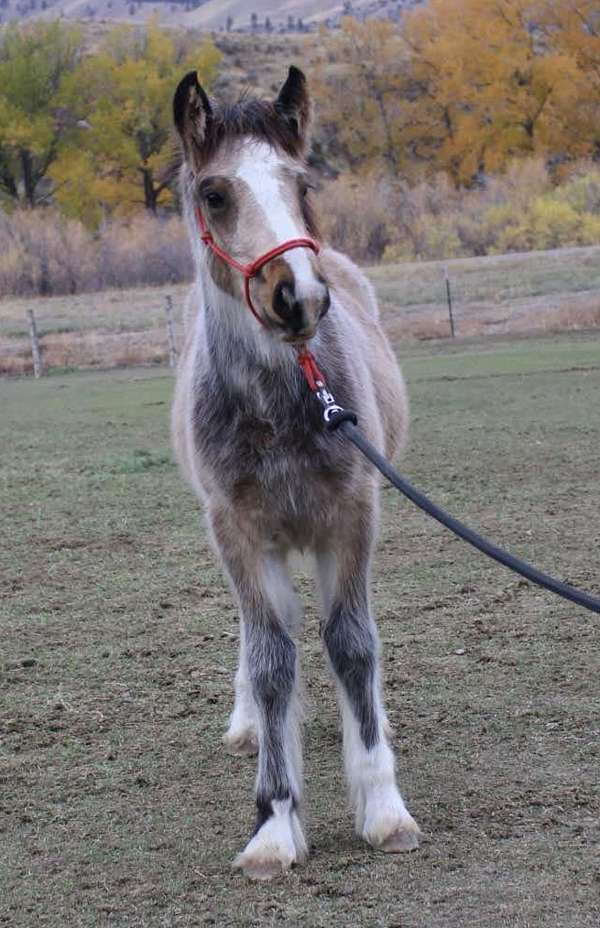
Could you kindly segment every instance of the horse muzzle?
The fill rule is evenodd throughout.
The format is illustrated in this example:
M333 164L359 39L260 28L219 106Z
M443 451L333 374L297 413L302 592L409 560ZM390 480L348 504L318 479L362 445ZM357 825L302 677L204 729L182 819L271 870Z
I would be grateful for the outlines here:
M326 314L330 307L330 296L329 289L323 281L316 281L312 284L309 292L305 294L298 292L293 279L279 280L274 289L272 297L272 311L274 322L285 332L284 339L291 342L304 341L313 337L321 320Z

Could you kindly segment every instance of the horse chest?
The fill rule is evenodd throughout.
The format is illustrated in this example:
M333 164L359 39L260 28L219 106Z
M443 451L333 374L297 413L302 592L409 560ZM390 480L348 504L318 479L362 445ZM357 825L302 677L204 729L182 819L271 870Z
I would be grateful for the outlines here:
M211 471L212 479L234 504L268 508L275 518L286 518L303 513L326 492L336 491L344 469L338 446L323 430L319 412L311 397L297 396L282 392L269 395L262 391L248 392L242 396L231 395L227 390L213 391L199 390L194 415L194 431L196 448L204 467Z

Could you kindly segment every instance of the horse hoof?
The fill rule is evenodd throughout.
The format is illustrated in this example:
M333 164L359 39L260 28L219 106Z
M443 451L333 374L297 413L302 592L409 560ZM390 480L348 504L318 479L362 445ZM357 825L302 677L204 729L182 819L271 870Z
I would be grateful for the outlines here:
M239 855L234 862L233 866L237 869L241 869L244 875L248 878L255 881L267 881L282 875L292 867L293 863L282 860L274 856L272 857L254 858L245 854Z
M250 840L244 851L238 855L233 864L234 868L242 870L245 876L253 880L268 880L281 875L292 868L296 864L304 861L307 855L307 848L300 822L296 813L292 808L290 800L272 802L273 813Z
M400 853L418 849L419 844L420 831L413 820L411 826L404 825L398 828L387 837L378 848L386 853Z
M381 822L378 827L364 834L365 839L376 849L388 853L400 853L418 849L421 832L417 824L407 812L402 818L386 823Z
M229 754L241 757L249 757L258 754L258 740L256 730L252 728L233 733L227 732L223 739L224 743Z

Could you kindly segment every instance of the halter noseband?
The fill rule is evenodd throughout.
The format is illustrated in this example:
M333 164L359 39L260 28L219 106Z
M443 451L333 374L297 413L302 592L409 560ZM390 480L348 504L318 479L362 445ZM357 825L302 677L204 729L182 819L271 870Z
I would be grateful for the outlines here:
M321 249L318 243L309 237L302 237L290 239L266 252L247 264L243 264L237 261L221 248L215 240L206 223L200 207L196 205L196 214L201 235L201 240L211 249L214 254L228 265L242 274L244 278L244 294L247 305L254 316L261 325L266 325L254 306L250 294L250 281L255 277L265 264L289 250L300 247L309 248L317 255Z

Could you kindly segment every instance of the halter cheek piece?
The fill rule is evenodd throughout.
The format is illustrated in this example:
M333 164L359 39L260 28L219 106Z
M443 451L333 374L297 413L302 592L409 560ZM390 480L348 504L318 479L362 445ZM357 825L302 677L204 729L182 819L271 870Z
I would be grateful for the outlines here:
M306 237L301 237L288 240L261 255L253 261L245 265L237 261L220 247L209 230L200 207L196 205L196 213L202 241L210 248L215 255L231 267L241 273L244 278L244 294L247 305L254 316L261 325L266 325L254 306L250 295L250 282L269 261L294 248L309 248L318 256L320 249L319 244L313 239Z

